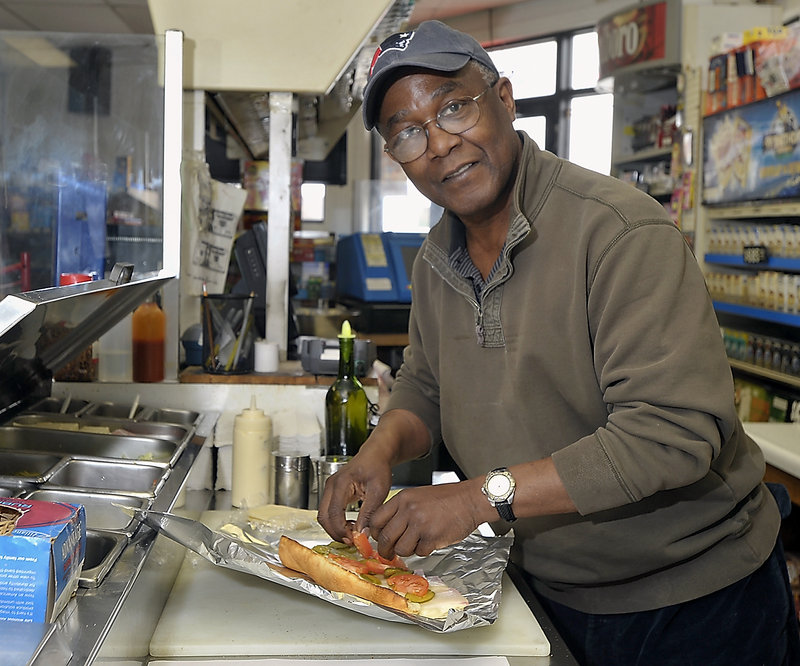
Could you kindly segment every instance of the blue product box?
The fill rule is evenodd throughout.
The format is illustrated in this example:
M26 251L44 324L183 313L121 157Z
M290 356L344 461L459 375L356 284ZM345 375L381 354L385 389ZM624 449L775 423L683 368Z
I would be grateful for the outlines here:
M85 555L86 541L86 517L83 505L12 498L0 498L0 620L23 622L51 622L65 606L76 590Z

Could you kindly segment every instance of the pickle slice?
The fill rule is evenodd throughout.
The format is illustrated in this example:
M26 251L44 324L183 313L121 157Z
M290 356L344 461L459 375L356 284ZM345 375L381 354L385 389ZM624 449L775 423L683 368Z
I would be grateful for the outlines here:
M406 574L413 573L409 570L400 568L388 567L384 570L383 574L386 579L394 575L401 574Z
M406 599L409 601L419 603L423 603L431 600L436 594L430 589L422 596L411 593L406 593Z

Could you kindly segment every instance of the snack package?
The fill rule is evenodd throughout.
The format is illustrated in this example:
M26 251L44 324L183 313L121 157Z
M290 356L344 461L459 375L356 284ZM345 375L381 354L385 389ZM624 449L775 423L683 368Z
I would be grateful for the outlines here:
M85 507L65 503L0 497L0 620L24 622L51 622L64 607L76 590L85 555L86 535Z

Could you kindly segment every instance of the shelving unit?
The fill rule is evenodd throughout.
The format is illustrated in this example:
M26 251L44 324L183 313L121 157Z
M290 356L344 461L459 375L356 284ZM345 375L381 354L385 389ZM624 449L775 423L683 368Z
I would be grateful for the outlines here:
M798 327L798 333L800 333L800 314L788 313L750 306L730 303L718 301L714 301L715 310L719 313L725 313L759 320L761 321L781 324L789 326Z
M655 88L650 70L623 75L615 83L614 132L612 143L612 174L668 204L675 185L671 171L673 130L672 121L661 119L663 109L678 109L678 87L679 68L660 71Z
M768 201L761 200L703 206L704 227L696 249L697 258L706 275L717 273L754 277L758 274L767 275L771 272L800 277L800 257L788 249L783 257L771 249L764 260L752 264L740 253L735 254L710 251L715 231L722 227L735 228L739 225L754 225L767 229L774 225L800 226L800 201L787 199ZM747 335L750 344L774 344L778 339L783 349L788 343L793 348L800 343L800 311L794 306L783 311L761 307L749 303L728 301L715 294L714 307L722 327ZM774 399L789 401L788 419L798 412L790 404L800 402L800 377L729 356L729 361L735 377L765 387ZM774 100L767 99L748 105L774 105ZM767 245L768 239L759 238L757 245ZM794 281L790 279L789 286L792 290ZM792 294L792 299L796 301L796 294Z

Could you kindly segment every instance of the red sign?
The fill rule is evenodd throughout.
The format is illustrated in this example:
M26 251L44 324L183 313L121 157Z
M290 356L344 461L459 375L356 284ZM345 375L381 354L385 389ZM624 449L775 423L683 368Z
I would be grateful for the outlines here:
M602 21L597 26L600 55L600 78L606 77L622 67L661 59L665 58L667 2L661 2L656 4L630 9Z

